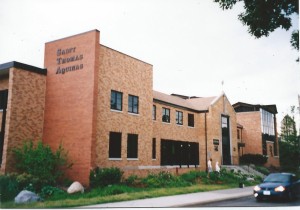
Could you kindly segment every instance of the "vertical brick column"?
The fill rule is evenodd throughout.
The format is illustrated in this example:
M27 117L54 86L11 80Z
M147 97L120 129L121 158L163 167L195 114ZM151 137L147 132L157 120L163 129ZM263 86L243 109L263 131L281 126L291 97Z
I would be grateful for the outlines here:
M100 32L95 30L47 43L45 45L45 59L44 64L48 71L47 79L46 83L47 87L46 92L45 117L43 141L51 146L55 151L61 143L63 147L68 153L68 159L74 164L71 170L65 171L70 179L79 181L86 185L89 185L89 174L91 166L92 153L91 149L95 140L97 92L98 83L97 77L99 69L99 50L100 44L99 42Z

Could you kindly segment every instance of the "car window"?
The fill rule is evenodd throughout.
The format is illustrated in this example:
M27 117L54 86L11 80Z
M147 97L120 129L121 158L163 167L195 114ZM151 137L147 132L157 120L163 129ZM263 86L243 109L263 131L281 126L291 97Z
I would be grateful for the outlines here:
M290 175L286 174L271 174L265 178L264 182L289 182L290 180Z

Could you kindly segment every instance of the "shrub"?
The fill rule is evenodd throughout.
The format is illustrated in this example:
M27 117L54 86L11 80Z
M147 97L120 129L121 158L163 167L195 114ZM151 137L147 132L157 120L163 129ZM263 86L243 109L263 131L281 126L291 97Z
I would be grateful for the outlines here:
M131 175L123 181L126 183L124 184L129 185L134 185L136 182L138 178L137 175Z
M44 186L41 190L40 196L43 198L46 198L57 195L62 195L67 193L61 189L51 186Z
M22 147L13 149L16 161L16 168L19 172L29 174L39 179L43 182L48 184L52 184L56 182L60 178L63 176L63 172L62 167L69 168L73 165L67 163L67 154L64 150L60 144L58 149L53 153L51 149L48 145L44 145L40 140L35 147L32 141L29 141L24 143Z
M6 201L12 200L18 193L19 192L18 185L17 181L15 176L11 175L0 175L0 203Z
M157 174L150 173L148 176L142 179L142 183L146 185L148 187L154 188L165 187L178 187L187 186L191 184L189 183L180 177L175 176L173 175L169 172L162 171Z
M250 164L259 165L264 165L267 161L268 158L266 156L259 154L246 154L240 157L240 162L241 164L245 164L250 165Z
M255 166L255 170L256 170L261 173L265 175L267 175L271 172L266 168L261 166Z
M99 169L101 168L97 167L90 172L90 185L92 188L95 187L102 187L114 184L119 184L121 181L123 175L123 171L116 167L106 168Z

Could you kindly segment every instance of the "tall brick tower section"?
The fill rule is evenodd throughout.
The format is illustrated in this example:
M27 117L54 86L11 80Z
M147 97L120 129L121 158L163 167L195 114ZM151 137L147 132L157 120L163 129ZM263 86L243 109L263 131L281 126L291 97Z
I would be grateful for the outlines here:
M73 165L72 169L65 171L71 179L79 181L85 185L89 185L89 174L92 162L92 151L95 141L96 118L97 108L97 98L98 78L99 64L100 32L96 30L87 32L47 43L45 45L45 57L44 64L48 72L46 84L45 120L44 124L43 141L55 150L62 144L63 148L67 151L69 159L72 160Z

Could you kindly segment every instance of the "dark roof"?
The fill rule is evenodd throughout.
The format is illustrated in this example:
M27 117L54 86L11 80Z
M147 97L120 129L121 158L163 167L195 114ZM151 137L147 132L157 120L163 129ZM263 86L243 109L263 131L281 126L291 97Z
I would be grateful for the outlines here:
M251 104L249 104L241 102L238 102L232 105L236 112L247 112L260 111L258 110L263 109L271 113L275 114L279 113L277 112L277 108L275 104L269 105Z
M209 108L209 106L218 98L216 97L191 97L174 94L170 95L162 93L157 91L153 91L153 100L157 102L163 103L168 105L180 107L181 108L185 108L192 111L199 112L207 112Z
M10 68L14 67L20 69L32 72L44 75L47 75L47 69L44 69L33 66L26 64L14 61L6 63L3 64L0 64L0 75L1 73L1 72L5 72Z

